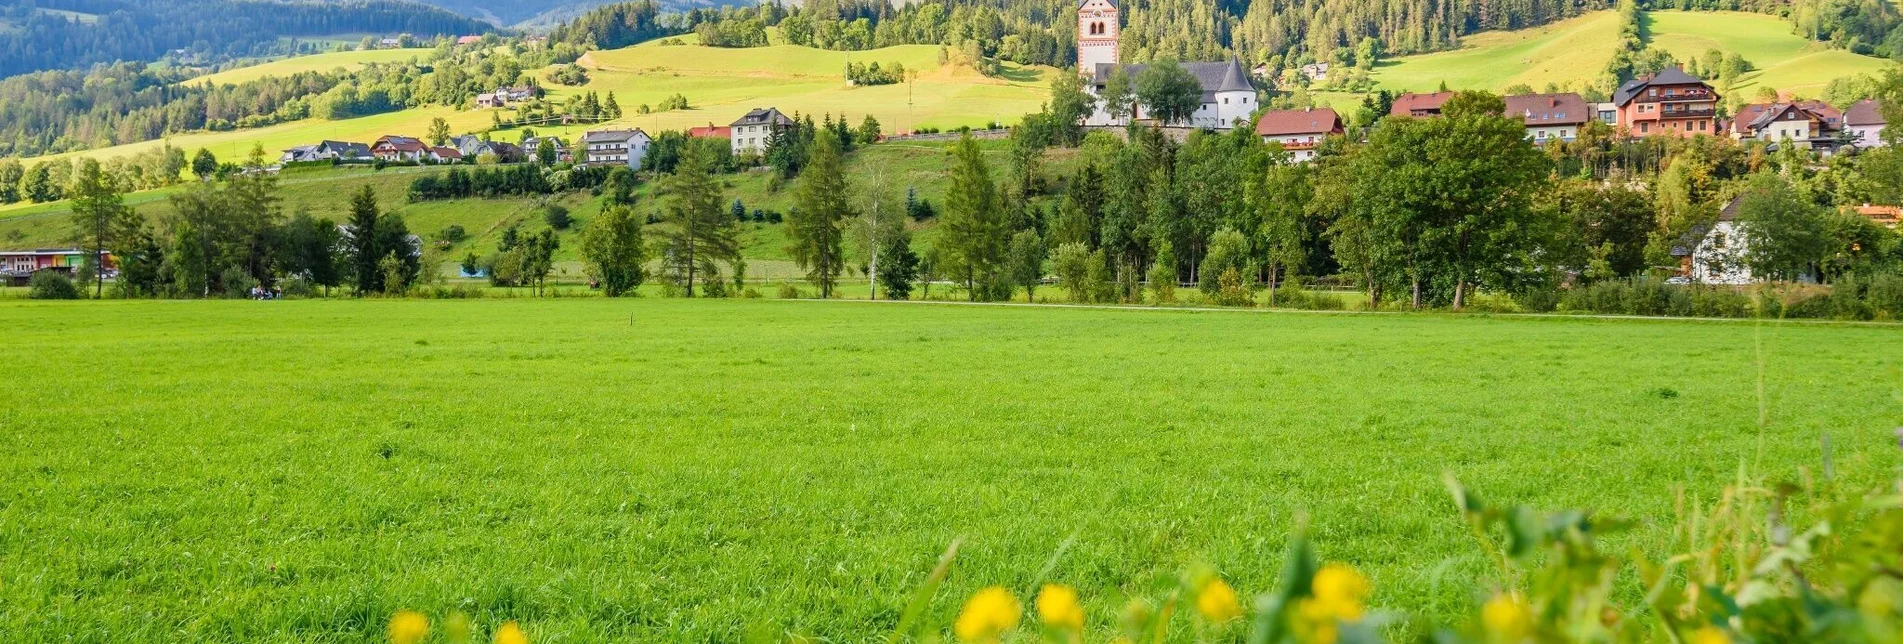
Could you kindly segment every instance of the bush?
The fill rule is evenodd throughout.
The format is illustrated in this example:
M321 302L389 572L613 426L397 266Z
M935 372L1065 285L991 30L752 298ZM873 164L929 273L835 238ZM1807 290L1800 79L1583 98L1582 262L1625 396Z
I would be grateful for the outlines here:
M441 230L438 235L438 239L454 243L460 242L467 238L466 230L458 224L450 224Z
M33 299L62 300L74 300L80 298L80 293L74 282L65 274L51 270L41 270L32 274L29 284L28 298Z
M1302 287L1299 280L1292 278L1282 280L1282 285L1273 290L1273 306L1277 308L1305 309L1310 307L1310 296Z
M220 282L224 287L224 292L227 297L236 298L250 298L251 290L259 285L259 282L240 267L233 266L224 270L220 276Z
M781 299L801 299L802 295L799 289L793 284L789 282L782 282L778 288L777 297Z
M544 219L547 224L552 228L556 230L567 230L571 225L573 220L567 208L556 204L551 204L546 207Z
M1513 300L1523 311L1531 313L1546 313L1551 312L1558 308L1561 298L1560 293L1556 290L1544 288L1529 288L1514 296Z
M277 282L283 296L291 298L306 298L315 297L317 293L316 286L309 280L302 277L287 277Z

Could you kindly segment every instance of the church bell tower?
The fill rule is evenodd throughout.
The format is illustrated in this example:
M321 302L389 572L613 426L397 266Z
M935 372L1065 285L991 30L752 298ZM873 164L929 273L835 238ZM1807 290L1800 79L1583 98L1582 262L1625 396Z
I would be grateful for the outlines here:
M1114 0L1082 0L1078 10L1077 40L1078 46L1078 67L1080 74L1088 78L1093 76L1099 64L1116 64L1120 62L1118 43L1120 33L1119 10Z

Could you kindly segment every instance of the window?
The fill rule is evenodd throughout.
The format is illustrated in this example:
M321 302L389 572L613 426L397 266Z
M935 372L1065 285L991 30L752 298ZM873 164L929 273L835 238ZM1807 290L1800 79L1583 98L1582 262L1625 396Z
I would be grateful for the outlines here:
M1649 133L1650 127L1650 122L1641 122L1641 133Z
M1648 97L1656 97L1658 93L1656 89L1648 89L1647 91Z

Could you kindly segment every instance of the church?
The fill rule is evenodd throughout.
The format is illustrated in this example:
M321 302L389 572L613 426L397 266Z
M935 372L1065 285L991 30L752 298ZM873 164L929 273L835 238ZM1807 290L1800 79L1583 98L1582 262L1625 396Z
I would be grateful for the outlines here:
M1095 111L1084 120L1087 126L1121 126L1129 124L1129 117L1113 118L1100 100L1114 70L1121 66L1133 80L1144 65L1121 65L1119 49L1120 23L1119 8L1114 0L1082 0L1078 12L1078 68L1087 91L1099 100ZM1228 130L1240 123L1248 127L1248 119L1258 106L1256 89L1246 68L1234 59L1227 62L1184 62L1179 65L1197 78L1202 88L1202 104L1187 122L1167 123L1166 126ZM1147 117L1137 105L1136 118L1141 121Z

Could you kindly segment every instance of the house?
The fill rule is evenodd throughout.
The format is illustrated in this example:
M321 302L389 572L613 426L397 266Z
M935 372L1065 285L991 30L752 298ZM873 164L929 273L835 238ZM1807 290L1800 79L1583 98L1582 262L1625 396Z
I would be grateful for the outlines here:
M442 146L444 147L430 147L428 150L428 158L438 163L454 163L462 161L465 157L458 148Z
M591 166L620 165L639 171L652 138L639 128L631 130L603 130L586 132L581 139L586 164Z
M532 100L536 94L536 88L532 86L520 86L516 87L501 87L491 92L479 94L475 97L475 104L478 109L489 109L506 107L512 104Z
M571 160L570 152L568 146L558 137L548 136L550 137L529 137L524 140L521 147L526 158L534 159L539 157L540 148L546 145L552 147L555 151L555 158L558 162Z
M379 47L385 49L394 49L402 47L402 38L384 38L379 41Z
M1330 67L1329 63L1323 62L1319 62L1302 65L1299 70L1301 74L1312 82L1327 82Z
M1276 110L1263 113L1256 123L1255 132L1264 142L1279 142L1284 150L1290 152L1293 160L1297 162L1306 162L1315 156L1318 145L1329 135L1341 135L1344 131L1343 121L1334 110L1326 108L1301 110Z
M1454 96L1454 91L1424 94L1410 93L1404 93L1396 97L1390 111L1390 116L1427 117L1440 115L1443 105Z
M794 125L794 121L775 108L755 108L729 126L732 151L735 156L741 156L749 153L764 154L773 135L779 131Z
M466 158L474 158L486 154L495 154L490 142L473 135L466 134L453 137L449 140L450 147L454 147Z
M475 105L477 109L491 109L500 108L506 106L506 102L493 93L482 93L475 96Z
M284 151L280 158L280 163L318 162L320 161L343 162L368 160L373 156L370 147L363 144L334 141L324 141L319 144L293 147Z
M282 164L322 161L317 152L319 145L307 145L285 149L278 162Z
M1700 134L1719 135L1716 108L1720 96L1704 81L1688 74L1678 67L1670 67L1654 75L1627 82L1615 91L1613 101L1619 113L1619 124L1634 136L1661 135L1665 136L1688 137Z
M0 251L0 284L25 285L33 273L43 270L51 270L71 276L87 261L90 251L75 249L40 249L20 251ZM113 256L108 252L101 259L107 274L111 275L116 266Z
M1899 221L1903 219L1903 207L1866 204L1850 209L1858 214L1865 217L1874 223L1893 229L1897 228Z
M1881 136L1886 124L1877 102L1866 98L1854 104L1844 113L1843 126L1850 134L1851 143L1855 148L1868 149L1884 145Z
M1822 101L1800 101L1788 103L1753 104L1744 106L1728 124L1729 133L1736 139L1766 141L1775 146L1787 141L1803 149L1812 149L1830 152L1837 146L1837 137L1843 126L1844 114Z
M1609 102L1596 102L1588 104L1589 113L1596 119L1605 124L1616 128L1619 124L1618 117L1618 110L1616 104Z
M1100 100L1111 77L1119 69L1131 79L1140 73L1144 65L1122 65L1118 38L1120 30L1120 9L1114 0L1083 0L1078 11L1077 40L1079 71L1084 77L1086 91L1098 100L1099 105L1085 119L1085 126L1126 126L1132 120L1152 120L1138 104L1130 106L1132 114L1113 117ZM1201 103L1186 121L1160 124L1166 126L1228 130L1241 125L1245 127L1258 106L1257 90L1251 72L1236 59L1218 62L1185 62L1180 65L1198 80L1201 90Z
M1733 197L1721 210L1718 220L1712 224L1695 226L1679 240L1670 253L1679 260L1678 274L1695 283L1704 284L1741 285L1752 282L1752 275L1744 260L1748 251L1748 239L1736 220L1742 197Z
M456 41L456 45L463 46L477 44L482 42L483 37L479 35L467 35L459 37Z
M419 140L414 138L394 135L387 135L376 140L371 146L371 153L377 159L388 162L420 162L428 152L428 146Z
M1505 115L1510 118L1522 118L1526 128L1528 137L1538 144L1554 141L1571 142L1576 138L1580 130L1593 116L1588 105L1582 96L1574 93L1536 94L1504 97Z
M731 138L732 128L727 126L719 126L709 123L707 126L690 128L685 134L690 138Z
M495 155L499 163L518 163L526 160L527 158L521 146L504 142L490 142L488 146L490 151Z

